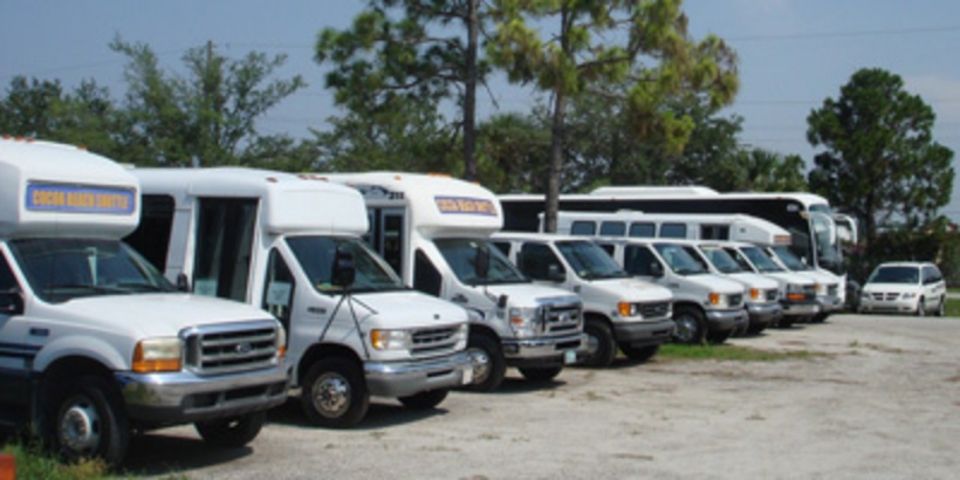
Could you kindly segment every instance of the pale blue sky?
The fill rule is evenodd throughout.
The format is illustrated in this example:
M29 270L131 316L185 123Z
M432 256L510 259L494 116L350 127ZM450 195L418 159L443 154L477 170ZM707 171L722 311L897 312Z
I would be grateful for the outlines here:
M799 153L810 165L815 152L806 141L806 116L827 97L838 97L840 87L861 67L880 67L904 77L908 91L918 94L938 113L935 140L960 153L960 2L946 0L687 0L684 5L695 39L712 32L727 40L739 52L742 89L734 105L725 111L745 117L742 142L786 154ZM106 46L117 33L127 41L147 43L157 52L165 67L178 68L183 50L213 41L222 53L236 58L252 50L290 55L280 76L303 75L310 86L287 100L260 122L261 131L303 136L309 127L325 129L325 118L338 113L331 105L331 94L323 88L323 70L312 61L314 39L322 27L345 28L366 2L341 0L300 0L278 1L238 0L174 0L152 1L116 0L0 0L0 84L5 88L14 75L60 80L69 88L91 77L110 88L115 99L123 93L121 78L124 59ZM500 110L525 110L537 93L509 86L501 79L494 82ZM943 212L960 221L960 194L955 185L952 203ZM481 97L478 102L482 116L497 112L489 98Z

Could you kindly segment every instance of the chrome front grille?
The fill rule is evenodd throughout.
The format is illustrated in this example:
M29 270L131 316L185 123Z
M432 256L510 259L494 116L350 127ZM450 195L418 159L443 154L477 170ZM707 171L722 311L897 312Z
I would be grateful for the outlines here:
M638 305L641 314L643 318L665 317L669 315L671 305L670 302L657 302L655 303L642 303Z
M900 296L900 294L896 292L875 292L870 294L872 298L877 301L893 301L897 300Z
M190 329L182 335L186 343L185 362L186 366L199 374L218 374L253 370L268 367L275 363L277 356L278 325L271 321L201 326Z
M734 307L741 306L743 300L743 296L740 294L732 294L734 295L729 295L728 299L728 303L730 307Z
M413 347L410 352L414 355L431 354L443 351L452 351L457 344L459 327L440 327L438 328L427 328L416 330L412 333L412 339Z
M550 304L543 306L543 315L544 333L548 335L555 334L566 334L577 330L580 324L580 320L582 313L582 308L580 304L574 303L568 303L566 304Z

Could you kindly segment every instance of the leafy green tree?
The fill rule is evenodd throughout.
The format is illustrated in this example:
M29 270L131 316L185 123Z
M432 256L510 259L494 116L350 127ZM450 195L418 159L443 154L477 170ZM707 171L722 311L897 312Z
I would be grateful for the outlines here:
M862 69L855 73L841 90L839 99L827 98L820 109L812 111L808 117L808 139L813 146L821 146L827 150L815 156L815 167L808 176L811 189L827 198L831 203L856 216L865 225L864 234L868 249L878 235L878 225L889 224L893 218L914 226L933 220L938 210L949 202L955 174L951 164L954 152L932 140L932 133L935 117L934 111L917 96L904 91L901 77L881 69Z
M366 9L355 18L352 27L343 31L327 28L318 35L315 59L319 63L331 62L335 67L326 77L326 87L336 90L335 101L355 115L365 115L370 107L378 111L398 98L433 105L444 99L455 98L460 115L454 126L462 131L463 176L471 180L476 177L476 99L478 86L482 85L489 69L479 54L480 32L487 17L482 0L370 0Z
M29 137L84 146L99 153L118 158L122 151L116 145L117 118L113 103L106 88L99 87L93 80L85 80L72 92L66 92L58 80L31 80L18 76L11 81L6 97L0 100L0 133L17 136Z
M300 76L282 80L269 80L274 71L285 63L286 56L278 55L271 58L262 53L252 52L238 60L229 59L217 53L212 43L205 46L189 49L182 58L187 74L180 76L162 69L156 55L148 45L127 43L117 37L109 47L129 58L124 74L127 85L123 108L123 137L118 140L124 146L129 161L139 164L166 166L212 166L238 163L260 136L256 129L256 119L290 95L306 85Z
M740 184L728 190L735 190L765 192L787 192L808 191L808 185L803 173L805 166L803 159L798 155L783 155L764 149L755 148L747 150L742 150L739 154L739 168L744 174ZM714 188L719 189L717 185L709 185Z
M704 95L711 105L722 106L731 101L738 88L735 54L715 35L696 43L687 34L687 18L680 9L681 0L608 1L558 0L493 0L493 9L497 17L496 30L487 46L488 56L495 65L505 68L511 81L534 84L551 95L551 158L545 207L547 231L555 231L561 173L564 166L564 147L567 132L566 119L568 104L573 97L596 87L630 81L625 97L636 134L644 137L654 134L669 140L666 144L678 150L685 143L693 124L689 119L677 117L663 107L663 100L681 92ZM618 92L605 92L598 88L594 93L619 97Z
M493 191L518 193L541 192L546 188L546 176L549 164L550 133L548 128L534 115L512 113L496 115L481 123L478 130L478 151L479 181L485 186Z
M320 150L319 162L314 165L314 170L341 171L393 170L427 172L457 172L462 167L451 152L455 150L457 139L455 131L442 129L444 123L433 104L423 104L411 99L395 96L387 104L372 106L363 113L350 110L343 116L329 118L328 122L332 128L328 131L313 131Z

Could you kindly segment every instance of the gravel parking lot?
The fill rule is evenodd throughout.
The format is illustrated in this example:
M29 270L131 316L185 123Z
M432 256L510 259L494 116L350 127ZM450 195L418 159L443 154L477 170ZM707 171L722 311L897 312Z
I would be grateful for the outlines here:
M388 400L377 402L360 428L342 432L309 427L295 402L271 413L270 423L248 448L237 451L212 451L201 442L191 428L168 429L134 439L126 466L139 475L162 478L174 473L191 478L283 479L290 478L436 478L441 479L672 478L958 478L960 469L960 319L838 315L821 324L767 331L758 337L730 340L734 344L770 350L801 350L824 353L809 358L762 362L668 361L658 358L640 365L623 364L604 370L570 368L547 386L533 387L512 371L503 389L493 394L453 393L435 411L411 412Z

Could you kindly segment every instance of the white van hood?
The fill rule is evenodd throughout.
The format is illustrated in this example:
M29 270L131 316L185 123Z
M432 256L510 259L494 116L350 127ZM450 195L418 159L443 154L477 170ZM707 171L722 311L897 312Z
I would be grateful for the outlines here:
M584 282L581 287L581 295L585 298L593 292L602 293L611 298L621 301L634 303L641 302L672 302L673 296L668 288L638 279L632 278L622 278L620 279L606 279Z
M86 326L98 326L106 331L115 333L128 332L133 338L164 337L176 336L182 329L197 326L257 320L275 320L266 312L244 303L223 299L183 293L156 293L150 294L115 295L77 298L61 304L56 304L49 307L58 311L58 317L65 321L80 320Z
M476 287L481 290L485 289L488 294L496 298L502 295L508 295L508 306L513 307L536 307L548 303L558 303L563 304L580 303L580 297L573 293L563 289L535 283L514 283L510 284L499 284Z
M395 328L415 328L449 326L455 326L468 322L468 315L465 309L455 304L418 291L408 290L358 294L354 296L355 302L353 308L357 313L359 319L364 322L370 321L370 327ZM345 303L340 308L351 308Z
M765 276L750 272L741 272L730 274L731 278L742 281L747 284L752 288L757 288L766 290L769 289L776 289L779 283Z
M697 283L710 290L718 293L727 295L744 294L744 287L739 283L712 273L705 274L697 274L684 277L689 281Z

